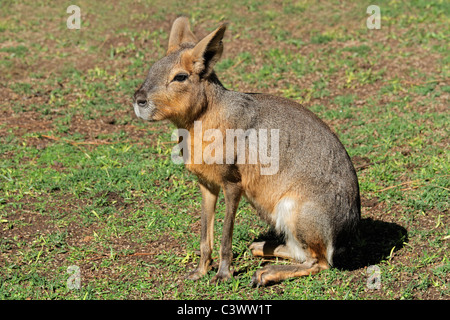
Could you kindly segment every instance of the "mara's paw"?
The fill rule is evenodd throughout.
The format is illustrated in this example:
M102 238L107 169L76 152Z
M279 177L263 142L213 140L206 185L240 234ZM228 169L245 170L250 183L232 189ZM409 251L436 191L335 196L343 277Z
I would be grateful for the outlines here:
M264 269L257 270L254 274L251 281L250 286L259 288L257 287L268 285L266 284L270 281L266 276L268 275L267 268L262 268Z
M197 269L194 270L188 273L185 277L185 279L192 280L197 280L203 277L206 273L206 271L204 272L202 271L197 268Z
M232 274L229 270L228 272L219 272L211 279L210 283L226 282L232 278Z

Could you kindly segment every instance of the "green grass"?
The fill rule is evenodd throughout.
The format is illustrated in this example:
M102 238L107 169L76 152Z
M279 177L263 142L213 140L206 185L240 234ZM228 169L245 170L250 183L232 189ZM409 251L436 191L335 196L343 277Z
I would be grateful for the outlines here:
M383 23L381 30L368 30L365 26L367 4L349 1L337 7L332 3L284 1L280 5L254 0L230 2L204 1L188 8L175 1L121 2L120 9L81 0L82 30L65 29L66 5L61 2L42 4L33 1L7 2L2 8L0 28L0 233L0 299L361 299L449 299L449 215L449 114L448 21L449 4L444 1L379 2ZM363 252L348 258L352 267L331 269L318 274L258 289L248 287L253 273L265 263L251 255L247 245L270 231L243 199L238 210L233 239L234 279L215 285L209 283L218 266L197 282L184 279L185 274L197 265L200 242L200 196L195 177L171 161L173 125L166 123L145 123L136 119L130 103L134 92L142 82L151 64L165 54L171 20L180 14L188 15L196 32L204 36L224 20L231 22L225 40L225 53L215 69L224 84L232 90L265 92L284 96L303 103L331 126L346 147L357 168L363 202L362 212L365 235L353 250ZM225 206L224 199L220 197L216 216L214 257L217 262ZM367 267L373 263L381 269L381 290L367 288ZM81 289L68 289L68 266L80 267Z

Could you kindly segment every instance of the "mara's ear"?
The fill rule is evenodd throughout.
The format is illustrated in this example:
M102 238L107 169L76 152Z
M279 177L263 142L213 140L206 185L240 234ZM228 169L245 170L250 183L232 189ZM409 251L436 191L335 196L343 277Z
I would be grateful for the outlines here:
M222 24L221 26L200 41L192 50L192 56L194 63L194 70L203 77L209 76L212 71L215 64L220 58L223 51L223 45L222 41L227 25L228 24Z
M198 41L195 36L190 29L188 17L178 17L173 23L169 38L169 41L167 54L168 54L175 50L179 48L180 44L189 42L194 44Z

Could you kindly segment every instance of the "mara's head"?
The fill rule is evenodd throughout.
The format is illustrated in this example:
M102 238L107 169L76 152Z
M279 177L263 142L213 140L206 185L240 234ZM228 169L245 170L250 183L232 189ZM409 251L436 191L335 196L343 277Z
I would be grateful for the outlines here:
M226 24L222 25L199 42L190 29L188 19L184 17L179 17L174 22L171 31L166 56L158 61L151 67L146 79L139 89L134 94L133 104L136 115L145 120L155 121L168 119L180 126L184 126L200 113L206 102L206 86L212 82L218 82L213 70L214 65L219 59L223 50L222 40L226 29Z

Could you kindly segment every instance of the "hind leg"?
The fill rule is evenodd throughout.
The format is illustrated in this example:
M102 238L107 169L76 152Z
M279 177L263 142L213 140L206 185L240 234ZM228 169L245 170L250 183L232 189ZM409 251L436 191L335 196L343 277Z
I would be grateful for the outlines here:
M326 220L326 216L321 211L319 207L310 202L299 205L295 199L289 197L285 197L277 204L274 217L276 230L284 234L286 241L286 245L282 246L277 246L273 249L269 246L265 248L266 244L257 243L253 246L255 254L278 253L282 256L286 253L299 264L289 265L273 265L267 266L255 273L252 283L257 286L264 285L271 282L277 282L289 278L315 274L322 270L329 268L330 256L333 250L333 245L328 236L328 232L329 228Z
M254 257L266 257L268 258L277 257L290 260L295 260L296 258L291 247L286 244L281 244L275 241L264 241L260 242L253 242L249 247Z
M270 283L275 283L290 278L310 275L315 274L322 270L329 268L328 264L319 261L315 259L312 259L301 264L289 265L270 265L263 268L259 270L253 275L251 285L259 287L260 286L264 286Z
M252 278L252 284L258 287L284 280L290 278L310 275L329 268L329 265L326 259L326 249L322 242L315 240L308 243L295 239L289 232L287 235L286 244L279 244L275 242L255 242L250 247L254 256L273 257L279 257L297 262L291 265L269 265L257 271Z

